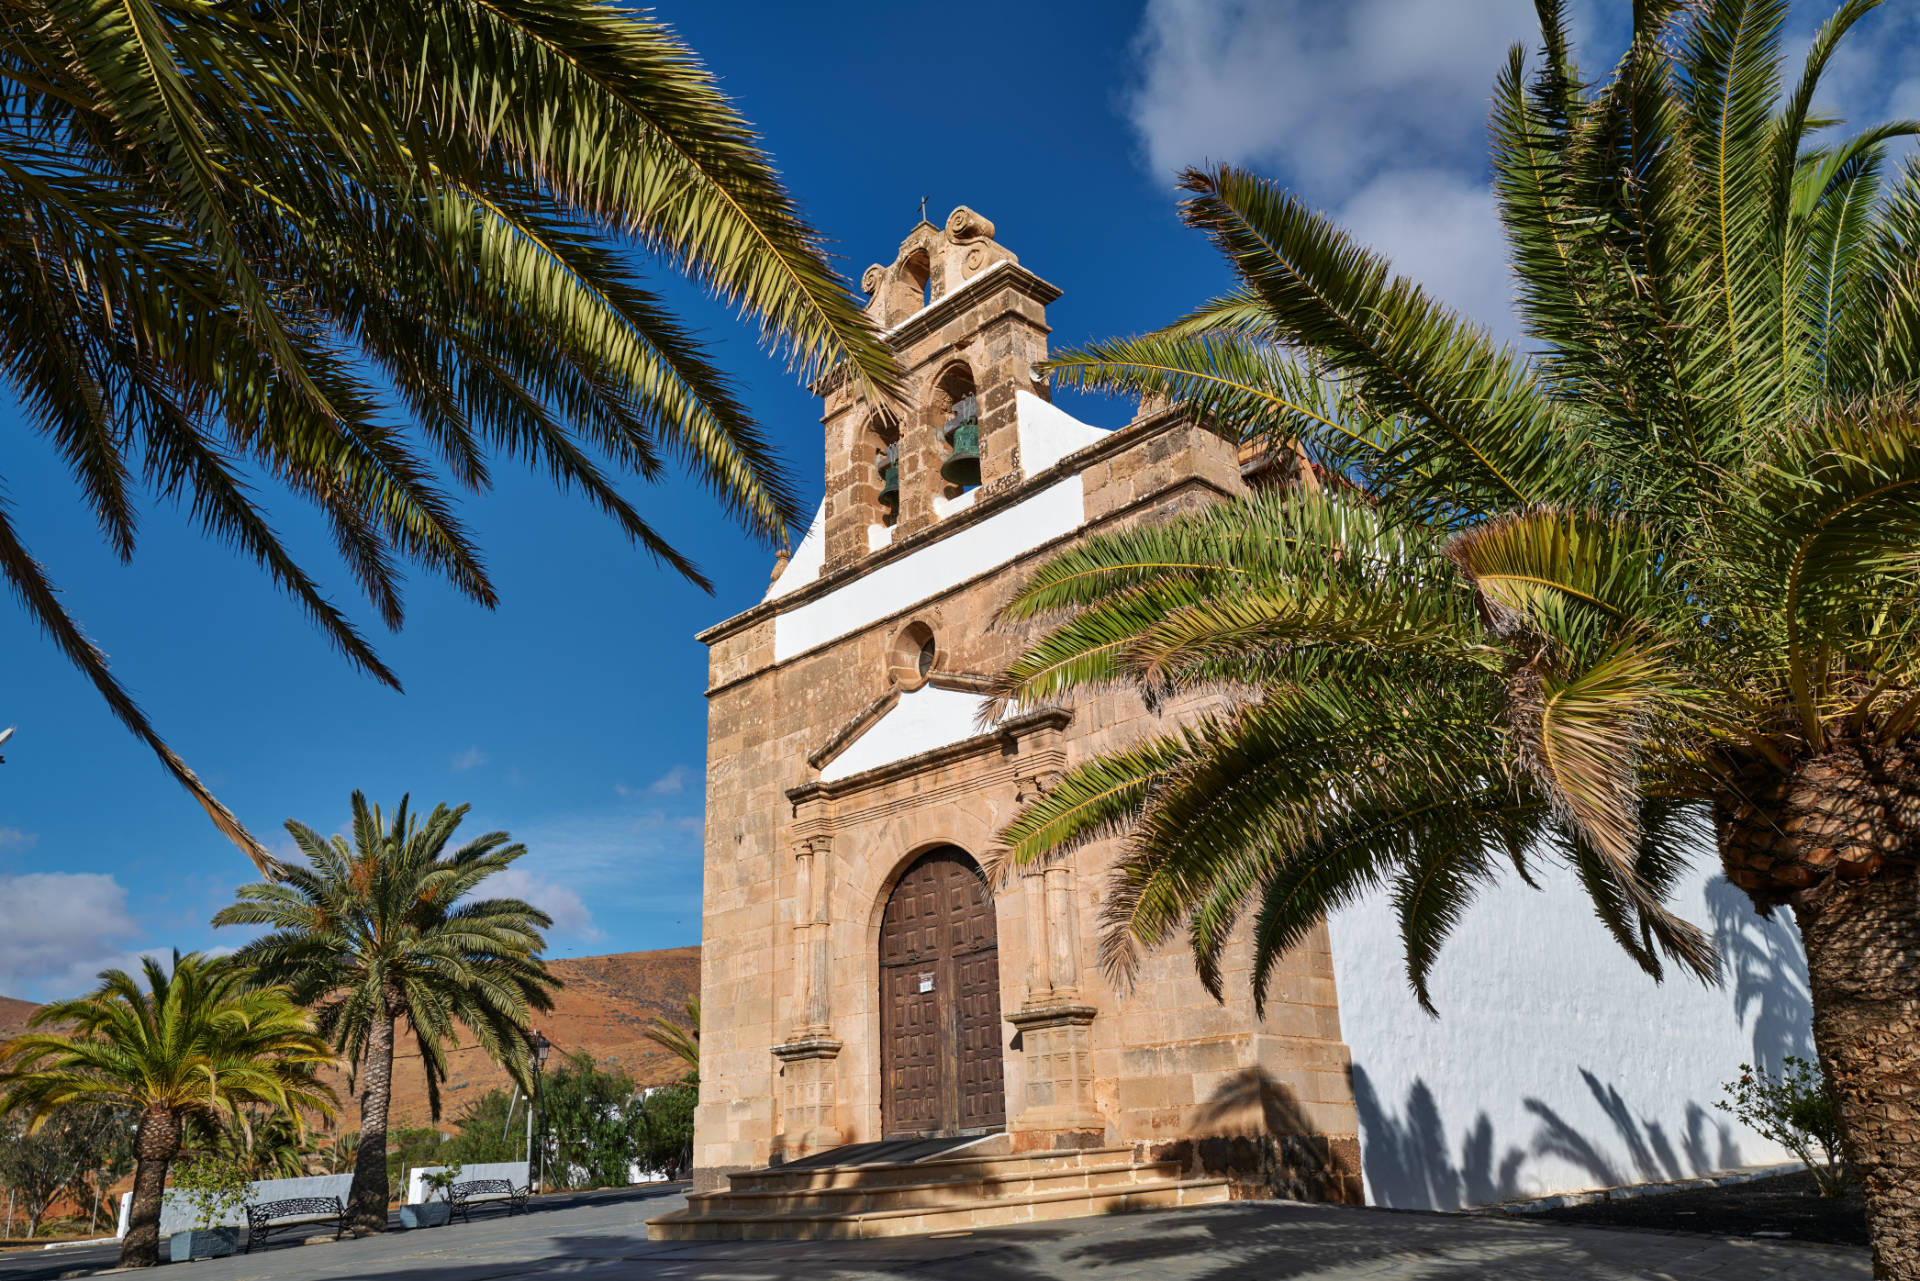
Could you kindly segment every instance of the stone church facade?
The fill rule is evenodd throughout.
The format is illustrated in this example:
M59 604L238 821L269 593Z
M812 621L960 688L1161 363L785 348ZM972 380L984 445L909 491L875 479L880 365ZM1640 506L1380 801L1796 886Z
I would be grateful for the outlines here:
M728 1175L876 1140L1005 1133L1004 1150L1130 1149L1139 1158L1231 1180L1235 1193L1360 1201L1359 1127L1326 931L1287 957L1262 1019L1251 1010L1242 945L1216 1002L1178 947L1150 957L1130 990L1116 994L1098 970L1096 919L1112 847L1103 844L991 884L980 868L1020 805L1091 755L1167 725L1130 695L1023 710L983 730L977 720L987 679L1030 641L1030 630L995 624L996 612L1027 572L1080 537L1242 494L1249 481L1234 447L1168 411L1148 409L1116 431L1091 428L1053 407L1037 366L1047 355L1046 307L1060 294L995 240L991 222L963 207L938 227L922 221L888 264L865 273L869 312L907 371L903 411L890 416L845 378L822 380L826 500L761 603L701 634L711 658L703 939L701 1100L696 1118L696 1187L713 1189Z

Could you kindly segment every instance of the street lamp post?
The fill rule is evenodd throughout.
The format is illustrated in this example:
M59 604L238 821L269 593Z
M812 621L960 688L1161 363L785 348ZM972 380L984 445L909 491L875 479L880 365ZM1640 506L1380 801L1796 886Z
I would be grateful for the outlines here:
M542 1074L551 1049L551 1042L544 1034L536 1029L532 1044L535 1073L535 1090L530 1102L528 1117L528 1144L530 1160L534 1154L534 1107L540 1104L542 1097L540 1086ZM543 1140L534 1179L536 1193L543 1191L544 1157L544 1144ZM544 1141L544 1113L542 1113L541 1137Z

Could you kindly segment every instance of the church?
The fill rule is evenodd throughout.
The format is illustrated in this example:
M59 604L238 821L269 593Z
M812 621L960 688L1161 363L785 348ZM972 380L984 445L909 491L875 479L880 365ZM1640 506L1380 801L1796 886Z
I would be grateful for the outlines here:
M1109 847L990 882L982 869L1003 825L1070 767L1195 709L1146 707L1128 693L981 720L986 684L1032 637L995 616L1023 575L1079 538L1288 481L1292 461L1251 457L1167 407L1149 405L1110 430L1081 423L1049 402L1047 308L1061 292L1020 262L984 216L961 206L939 226L923 221L861 281L870 315L906 373L902 402L889 410L836 370L820 379L826 496L800 544L778 561L763 601L700 634L709 651L700 1098L690 1205L650 1225L657 1239L882 1235L1261 1196L1444 1209L1553 1191L1692 1175L1780 1158L1778 1150L1711 1108L1740 1063L1798 1051L1805 1037L1804 991L1794 992L1792 927L1757 920L1704 859L1692 906L1741 969L1733 984L1655 986L1619 954L1570 885L1500 887L1462 930L1435 978L1444 1016L1434 1021L1407 994L1391 910L1366 904L1332 921L1289 957L1256 1016L1240 947L1217 1002L1178 945L1151 957L1125 993L1108 986L1097 962L1097 925Z

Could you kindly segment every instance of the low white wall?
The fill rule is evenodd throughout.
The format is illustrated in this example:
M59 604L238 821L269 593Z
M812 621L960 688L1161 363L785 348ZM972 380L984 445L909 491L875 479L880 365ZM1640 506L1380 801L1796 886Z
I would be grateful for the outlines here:
M352 1182L352 1173L257 1181L250 1184L246 1202L255 1203L298 1197L339 1197L344 1204ZM176 1232L186 1231L198 1226L196 1210L184 1196L170 1189L165 1195L160 1220L160 1232L163 1239ZM131 1196L130 1192L121 1196L116 1235L124 1238L129 1226ZM237 1208L215 1221L212 1226L245 1226L244 1208Z
M1762 921L1704 850L1672 902L1676 910L1712 933L1723 957L1724 981L1714 988L1673 972L1659 985L1640 971L1599 923L1572 874L1544 856L1532 862L1539 893L1510 874L1483 890L1442 951L1430 985L1440 1018L1422 1012L1409 990L1396 916L1382 893L1336 914L1330 923L1342 1029L1351 1052L1369 1202L1403 1208L1449 1209L1513 1198L1696 1175L1790 1158L1714 1106L1743 1062L1776 1067L1784 1054L1812 1057L1804 952L1786 913Z
M529 1185L528 1163L524 1161L467 1164L462 1166L459 1182L464 1182L483 1179L506 1179L516 1190ZM431 1199L443 1199L434 1193L431 1197L424 1181L426 1176L444 1170L444 1166L412 1167L407 1176L406 1203L418 1204Z

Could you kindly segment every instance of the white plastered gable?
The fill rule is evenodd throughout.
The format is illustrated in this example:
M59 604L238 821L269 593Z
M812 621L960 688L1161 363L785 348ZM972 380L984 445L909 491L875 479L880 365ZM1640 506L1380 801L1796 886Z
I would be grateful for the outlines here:
M985 701L978 694L941 688L931 684L912 691L903 691L894 705L872 723L821 769L820 782L832 782L978 736L977 718Z

